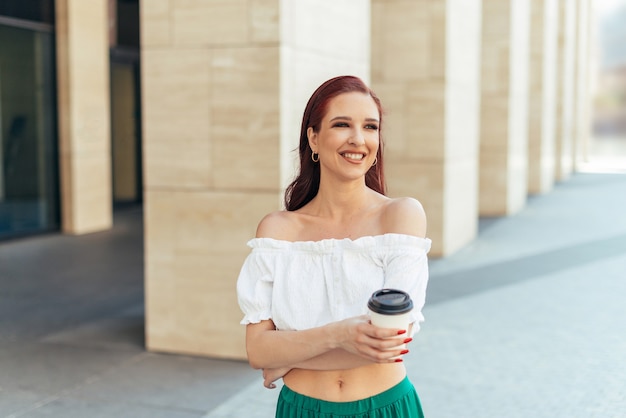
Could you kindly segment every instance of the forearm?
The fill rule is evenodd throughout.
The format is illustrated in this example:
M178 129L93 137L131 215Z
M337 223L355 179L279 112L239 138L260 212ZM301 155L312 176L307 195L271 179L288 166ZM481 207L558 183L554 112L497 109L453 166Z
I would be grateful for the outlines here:
M371 325L367 316L364 315L310 329L298 331L277 331L270 319L257 324L248 324L246 334L246 344L250 365L256 369L299 368L318 370L348 369L372 363L386 363L396 361L392 358L405 353L392 349L406 342L402 335L407 331L379 328Z
M289 331L265 330L261 332L249 332L247 339L248 360L253 368L272 368L291 367L295 364L303 364L336 348L333 339L329 326L325 326L297 332Z
M288 366L294 368L313 370L347 370L376 363L374 361L359 355L348 352L340 348L336 348L325 353L299 363ZM413 324L409 324L408 335L412 335ZM410 342L412 338L404 340L404 344Z

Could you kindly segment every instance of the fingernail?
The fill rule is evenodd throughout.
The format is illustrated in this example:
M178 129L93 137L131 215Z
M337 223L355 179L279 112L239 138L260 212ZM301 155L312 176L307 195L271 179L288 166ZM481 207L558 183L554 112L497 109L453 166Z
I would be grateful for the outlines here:
M399 354L403 355L408 353L410 351L408 350L404 350Z
M403 362L403 359L397 358L399 359L395 359L395 362Z
M404 343L408 343L412 341L413 340L412 338L408 338L404 340Z
M398 336L399 335L406 333L406 330L399 330L398 332Z

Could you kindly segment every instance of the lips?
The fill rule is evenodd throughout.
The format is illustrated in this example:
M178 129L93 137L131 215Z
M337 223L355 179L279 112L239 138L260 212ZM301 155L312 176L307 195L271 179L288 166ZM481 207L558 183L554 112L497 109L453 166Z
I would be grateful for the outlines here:
M365 155L361 153L353 153L348 152L340 154L345 158L349 160L358 161L359 161L363 160L365 157Z

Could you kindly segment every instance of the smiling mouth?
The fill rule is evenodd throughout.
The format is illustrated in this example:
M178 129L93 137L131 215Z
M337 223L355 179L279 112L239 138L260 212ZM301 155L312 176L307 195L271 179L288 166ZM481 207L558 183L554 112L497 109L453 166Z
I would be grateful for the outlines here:
M363 160L365 157L365 155L360 153L343 153L342 156L348 160L359 161Z

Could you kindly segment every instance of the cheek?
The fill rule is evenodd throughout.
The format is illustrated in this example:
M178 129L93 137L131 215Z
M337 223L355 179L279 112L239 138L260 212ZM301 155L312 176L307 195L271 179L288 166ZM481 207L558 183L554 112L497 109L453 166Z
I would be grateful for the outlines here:
M346 140L346 134L343 132L336 131L336 132L329 133L325 138L325 143L329 148L333 148L333 149L341 146Z
M378 133L371 133L373 134L367 136L366 139L366 143L368 147L372 149L376 149L379 147L380 141L380 137Z

